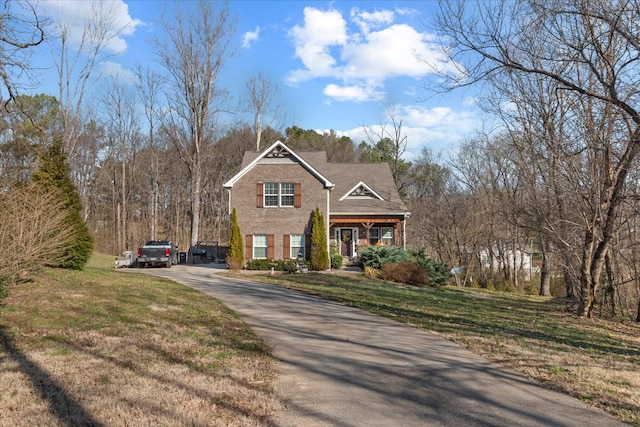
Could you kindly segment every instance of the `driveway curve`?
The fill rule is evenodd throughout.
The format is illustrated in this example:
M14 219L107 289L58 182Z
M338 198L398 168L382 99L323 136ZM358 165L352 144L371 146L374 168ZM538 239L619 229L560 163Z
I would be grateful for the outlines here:
M282 368L276 390L286 409L277 418L278 426L385 426L562 426L571 427L627 425L600 410L589 407L577 399L549 390L513 371L501 367L464 349L458 345L429 333L356 309L277 286L219 276L213 267L177 265L169 269L145 269L144 272L173 280L219 299L238 314L257 334L271 345Z

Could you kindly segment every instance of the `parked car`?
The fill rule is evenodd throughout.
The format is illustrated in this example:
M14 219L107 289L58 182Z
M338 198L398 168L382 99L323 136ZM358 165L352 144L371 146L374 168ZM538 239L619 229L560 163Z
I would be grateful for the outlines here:
M149 266L165 266L169 269L173 264L178 264L178 251L176 246L169 240L154 240L146 242L146 244L138 249L137 257L138 267L143 268Z

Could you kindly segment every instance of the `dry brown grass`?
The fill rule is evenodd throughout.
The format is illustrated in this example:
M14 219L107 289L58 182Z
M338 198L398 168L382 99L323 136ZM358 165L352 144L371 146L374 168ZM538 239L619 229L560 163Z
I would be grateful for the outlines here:
M265 426L274 424L273 417L279 407L273 388L277 372L268 346L257 338L236 316L215 300L182 286L143 275L122 275L94 262L85 273L53 271L33 282L15 287L0 309L0 426L135 425L171 426L180 425L207 426Z

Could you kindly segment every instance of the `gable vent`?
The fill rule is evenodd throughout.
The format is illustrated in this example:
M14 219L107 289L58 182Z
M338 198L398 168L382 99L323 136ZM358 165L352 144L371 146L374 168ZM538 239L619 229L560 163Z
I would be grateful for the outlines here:
M290 151L283 145L276 145L268 152L264 155L264 158L288 158L292 157L292 155Z
M345 199L372 199L385 200L368 186L364 182L360 181L360 182L339 199L341 201Z

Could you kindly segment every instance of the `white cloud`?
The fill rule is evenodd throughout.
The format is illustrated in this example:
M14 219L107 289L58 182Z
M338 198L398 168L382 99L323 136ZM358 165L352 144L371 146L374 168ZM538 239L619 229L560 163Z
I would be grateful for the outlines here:
M353 101L358 102L374 100L382 100L384 97L384 93L378 91L373 88L362 86L353 85L351 86L339 86L335 84L328 84L323 91L324 95L339 101Z
M480 101L478 97L466 97L465 99L464 97L462 104L467 107L473 107L477 106Z
M105 61L101 64L101 68L100 70L102 75L110 77L128 84L134 83L137 79L135 73L122 67L122 65L118 63L110 61Z
M353 8L350 13L352 21L355 22L363 33L368 33L372 27L374 28L378 28L383 25L392 23L394 19L394 12L388 10L376 11L373 12L361 11L357 8Z
M331 9L326 11L307 6L304 10L304 23L293 27L289 33L295 47L295 56L300 59L304 67L290 72L287 80L291 85L318 78L328 78L338 80L343 84L333 83L325 86L324 94L340 101L378 100L386 81L391 78L404 77L419 79L429 74L442 72L456 75L460 72L453 64L447 61L443 46L434 34L419 31L409 25L401 23L394 23L396 13L390 10L362 11L356 8L351 10L349 24L339 10ZM398 12L399 16L408 11ZM361 93L362 89L370 93Z
M112 53L121 53L127 50L126 37L131 36L139 26L143 25L143 21L130 17L128 5L122 0L103 1L97 0L88 1L76 0L61 1L57 0L41 0L38 4L45 16L50 17L56 25L68 28L69 42L78 47L81 41L85 24L91 19L108 22L107 37L105 48Z
M439 45L432 43L433 37L427 34L417 32L414 28L407 25L397 24L367 35L364 43L352 44L346 46L343 52L343 57L348 64L345 68L344 77L352 79L357 78L375 79L381 82L390 77L404 76L419 78L436 70L445 70L444 57Z
M479 126L479 118L473 113L469 111L456 111L448 107L438 107L428 108L417 105L396 105L397 119L402 121L402 131L407 137L407 148L403 158L409 161L419 155L423 147L431 148L435 152L455 150L464 137ZM363 141L368 141L365 129L361 126L353 129L335 132L340 136L347 135L357 144ZM381 124L367 126L374 135L381 135L383 131ZM393 131L388 123L385 127L386 132Z
M398 109L400 117L407 126L417 126L435 129L445 129L449 132L467 132L475 128L478 124L478 120L474 113L469 111L456 111L449 107L434 107L430 109L416 105L400 105Z
M246 32L243 36L243 40L242 47L245 48L249 48L252 43L253 42L259 39L260 28L258 25L255 30L256 31L250 31Z
M514 112L518 110L517 104L515 100L505 100L507 101L503 101L500 105L500 109L505 112Z
M324 11L310 7L304 7L304 26L295 26L291 29L290 34L294 41L296 55L302 62L306 69L304 73L294 73L294 77L290 79L292 83L296 83L301 79L307 79L322 76L333 76L337 74L335 69L336 61L331 52L331 47L343 45L347 42L346 22L339 11L333 9Z

